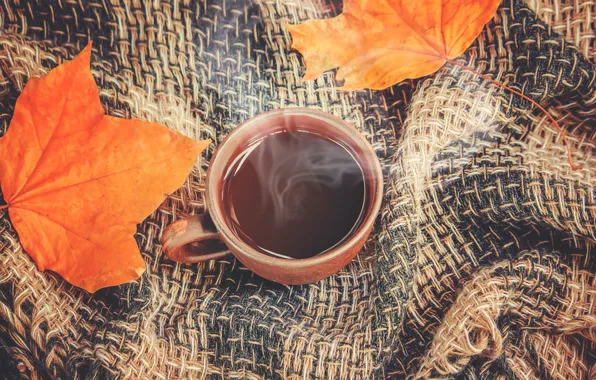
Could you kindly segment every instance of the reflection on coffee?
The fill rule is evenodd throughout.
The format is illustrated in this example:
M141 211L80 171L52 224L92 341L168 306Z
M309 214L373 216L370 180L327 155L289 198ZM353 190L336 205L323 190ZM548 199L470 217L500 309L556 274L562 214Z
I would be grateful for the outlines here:
M236 234L260 252L284 258L308 258L324 252L338 245L358 227L365 207L365 187L362 169L349 151L339 143L310 132L295 130L282 130L250 144L244 150L228 168L224 181L223 199Z

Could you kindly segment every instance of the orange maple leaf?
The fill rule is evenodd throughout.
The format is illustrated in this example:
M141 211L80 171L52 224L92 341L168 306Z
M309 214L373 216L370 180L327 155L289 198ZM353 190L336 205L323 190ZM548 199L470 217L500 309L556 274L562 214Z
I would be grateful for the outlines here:
M59 66L42 78L30 80L18 99L10 126L5 136L0 139L0 182L4 197L9 207L9 214L24 249L34 260L39 270L49 269L58 273L70 283L92 292L104 287L121 284L139 277L146 269L134 237L136 226L162 202L166 195L182 185L200 152L208 145L209 141L194 141L157 124L134 120L128 120L104 115L96 85L90 71L91 43L76 58Z
M465 51L477 37L487 22L492 19L502 0L426 0L422 2L413 0L344 0L344 12L335 18L320 20L309 20L298 25L286 25L292 36L294 48L300 51L306 62L305 80L313 80L327 70L339 67L336 78L344 81L343 90L355 90L365 88L381 90L409 78L413 79L434 73L447 62L466 70L528 101L541 110L559 131L566 147L570 167L577 171L583 166L574 164L566 133L547 110L531 98L521 92L502 84L486 75L453 60Z
M307 69L303 79L314 79L327 70L339 67L336 79L345 80L343 89L354 90L364 88L383 89L409 78L417 78L434 73L449 60L456 58L468 48L497 10L501 0L428 0L422 2L410 0L344 0L344 9L342 14L334 18L321 20L310 20L287 28L291 33L294 47L303 54Z

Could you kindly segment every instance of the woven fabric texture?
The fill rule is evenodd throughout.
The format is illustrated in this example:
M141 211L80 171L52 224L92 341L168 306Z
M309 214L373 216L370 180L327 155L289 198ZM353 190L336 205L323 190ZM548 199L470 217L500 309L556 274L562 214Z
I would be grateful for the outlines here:
M40 273L23 250L6 211L0 209L0 375L10 379L363 379L386 378L545 379L596 379L596 264L593 256L596 227L596 69L596 2L575 0L506 0L472 46L457 60L532 98L546 108L567 132L573 159L584 169L571 171L562 138L549 119L529 102L451 63L429 77L403 82L383 91L340 92L332 71L314 81L299 81L305 65L282 24L340 14L342 3L313 0L93 0L85 1L7 0L0 4L0 134L8 129L15 101L29 78L42 75L93 41L92 69L107 114L157 122L193 138L215 140L183 187L172 195L139 227L136 237L148 270L138 281L88 294L71 286L52 273ZM361 254L339 273L318 283L301 286L284 286L261 279L232 258L197 265L179 265L164 256L158 239L169 222L203 211L204 174L215 146L239 123L267 110L294 105L318 109L342 118L358 128L374 146L386 175L384 204L376 229Z

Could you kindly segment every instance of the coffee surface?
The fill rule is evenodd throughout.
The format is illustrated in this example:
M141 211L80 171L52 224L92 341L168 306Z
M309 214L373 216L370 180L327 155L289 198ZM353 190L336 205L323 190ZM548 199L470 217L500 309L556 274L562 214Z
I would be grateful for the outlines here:
M324 252L340 243L359 225L365 198L365 189L362 169L350 153L340 144L310 132L283 130L251 144L242 152L228 169L224 183L223 198L235 232L246 242L263 253L284 258L308 258Z

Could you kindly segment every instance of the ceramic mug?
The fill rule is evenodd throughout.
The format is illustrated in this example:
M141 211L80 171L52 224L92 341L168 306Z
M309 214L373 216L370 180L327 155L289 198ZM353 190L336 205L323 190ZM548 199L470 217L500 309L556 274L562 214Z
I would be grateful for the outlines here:
M166 253L172 260L185 263L194 263L220 258L232 254L247 267L262 277L282 284L302 284L315 282L336 273L358 254L371 232L381 205L383 190L383 179L379 161L371 146L357 130L342 120L323 112L304 108L285 108L257 115L234 129L217 148L211 160L206 179L206 212L176 221L167 227L162 236L162 245ZM364 178L365 194L365 206L360 224L341 243L329 250L309 258L295 259L275 257L258 251L242 239L229 224L230 218L226 217L227 209L223 203L222 196L226 171L240 153L252 142L282 130L298 128L311 131L342 144L352 155L361 167ZM216 239L226 244L213 244Z

